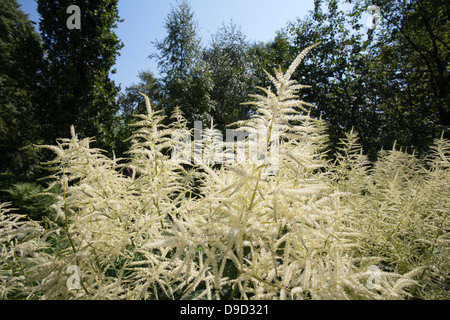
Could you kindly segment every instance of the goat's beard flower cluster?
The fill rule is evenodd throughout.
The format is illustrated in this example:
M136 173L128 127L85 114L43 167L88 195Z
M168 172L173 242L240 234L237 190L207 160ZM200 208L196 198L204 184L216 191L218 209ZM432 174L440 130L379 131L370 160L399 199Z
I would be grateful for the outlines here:
M172 124L167 127L162 124L163 116L152 108L146 96L147 114L139 115L128 159L110 159L90 146L91 139L79 140L72 127L72 138L59 140L58 146L43 146L54 151L57 157L48 164L52 171L50 188L59 185L60 193L49 193L56 198L49 211L56 213L52 219L47 219L40 225L22 222L1 204L1 257L0 264L1 298L19 297L51 299L387 299L408 297L433 298L448 297L448 219L450 192L450 143L442 139L437 141L425 167L414 157L396 150L380 152L380 160L371 168L353 132L348 133L334 161L327 161L325 123L309 116L310 105L297 97L298 92L306 86L296 84L290 77L313 45L302 52L284 74L279 68L271 78L273 88L259 88L264 94L252 96L258 112L249 120L236 123L237 129L251 134L266 129L267 139L254 162L218 166L192 151L194 162L173 161L172 151L180 147L180 132L190 132L181 113L177 110ZM267 170L271 165L270 156L276 151L278 158L276 170ZM245 152L250 153L252 144L247 140Z

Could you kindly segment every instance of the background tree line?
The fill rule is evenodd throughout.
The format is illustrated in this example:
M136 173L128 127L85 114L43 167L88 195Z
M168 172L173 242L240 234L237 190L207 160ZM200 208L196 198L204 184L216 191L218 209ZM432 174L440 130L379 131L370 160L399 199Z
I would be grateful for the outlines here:
M41 16L38 32L15 0L1 0L0 5L0 153L1 188L8 188L19 179L33 181L42 175L39 163L47 157L35 148L35 144L55 144L55 139L69 136L69 127L73 124L81 137L95 136L97 146L121 156L127 149L133 115L144 110L144 102L138 91L148 94L156 108L169 115L179 106L189 122L201 120L209 124L212 118L218 129L225 130L226 125L249 117L254 111L247 105L242 105L257 86L266 87L270 84L264 71L280 66L285 69L301 50L316 42L321 41L292 78L313 87L304 90L302 99L315 105L311 115L328 120L332 151L345 132L353 128L359 133L364 149L373 160L381 148L391 148L394 143L424 156L433 140L449 128L450 118L449 80L450 10L448 3L442 0L351 0L345 1L331 0L316 0L314 10L304 17L286 23L286 27L278 31L271 42L257 43L248 40L238 26L232 23L223 24L204 47L198 35L195 15L187 0L180 1L172 9L165 22L166 37L155 41L157 52L149 53L149 57L158 61L158 75L145 69L139 73L140 82L122 90L110 78L116 59L123 45L113 30L120 21L117 0L82 0L74 1L38 0L38 10ZM84 8L81 12L82 30L67 30L66 25L67 14L64 10L72 3ZM378 29L367 29L363 16L369 5L378 5L382 15Z
M430 144L450 127L449 106L450 9L448 3L442 0L386 1L361 1L315 0L315 9L305 17L287 23L285 28L278 31L273 40L267 43L257 43L247 40L240 28L232 23L223 25L203 48L196 32L197 23L188 2L183 0L178 7L173 8L166 21L167 36L156 43L158 51L150 56L158 61L161 78L157 79L149 72L143 73L139 84L125 90L118 102L130 114L137 111L139 100L142 109L143 101L136 93L137 89L151 88L152 92L145 91L153 97L157 106L169 114L177 106L181 107L189 121L213 119L219 129L224 129L226 125L249 116L253 111L240 103L249 100L248 94L254 92L256 86L266 87L270 83L264 71L280 66L285 69L299 52L308 45L320 41L321 43L298 70L294 78L313 87L304 91L303 99L315 105L312 114L328 121L332 150L345 133L353 128L359 133L364 149L373 161L381 148L391 148L395 144L424 156ZM370 5L378 5L383 16L376 29L367 29L364 13ZM130 107L130 97L135 97L135 107Z

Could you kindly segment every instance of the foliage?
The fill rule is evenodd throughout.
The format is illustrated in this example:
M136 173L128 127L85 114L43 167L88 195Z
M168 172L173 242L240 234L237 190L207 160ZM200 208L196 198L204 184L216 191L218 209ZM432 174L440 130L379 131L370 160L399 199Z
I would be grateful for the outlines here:
M280 66L284 69L287 69L297 50L290 44L288 36L285 31L278 31L273 41L266 43L254 43L248 47L249 52L248 54L251 58L251 64L253 72L254 82L261 87L267 87L271 85L270 80L264 70L272 70L272 69Z
M39 104L38 115L42 130L40 134L47 143L54 143L55 137L66 137L70 135L68 128L73 125L77 128L78 132L84 136L95 136L102 147L111 145L114 116L117 109L115 98L119 89L109 77L120 49L123 45L113 30L119 21L117 0L99 1L89 1L85 0L69 1L38 0L38 11L41 15L40 28L47 66L42 72L45 80L42 84L41 95L42 99ZM76 5L80 7L81 29L68 29L66 23L69 16L65 10L71 5Z
M7 189L1 190L2 191L8 193L4 198L14 204L15 207L19 210L20 214L25 215L29 218L35 220L42 220L43 217L48 215L47 209L53 202L52 197L46 196L42 196L41 194L44 188L40 184L29 182L19 182L10 185ZM56 193L57 189L52 191Z
M196 120L208 120L210 106L209 89L211 86L211 81L206 67L201 59L201 51L200 40L197 35L197 24L194 18L194 14L187 0L182 0L177 7L173 7L166 20L165 25L167 35L163 40L154 42L159 53L150 55L151 58L157 59L160 72L162 76L161 82L162 100L165 112L167 117L173 113L176 108L180 108L185 115L188 121L192 123Z
M238 130L265 133L267 143L260 144L256 157L244 163L216 166L192 151L197 171L185 171L182 162L172 159L167 151L180 146L179 133L189 129L178 108L171 126L165 126L162 111L154 110L146 96L146 113L138 115L128 159L107 158L100 150L91 147L91 138L78 139L73 126L71 138L59 139L57 146L43 146L55 152L55 158L48 163L53 183L61 188L52 207L57 215L56 221L46 220L45 228L18 220L4 204L1 208L2 230L1 277L4 298L25 297L33 299L355 299L448 298L450 142L444 139L438 140L425 163L406 153L396 150L380 152L380 160L371 167L362 152L355 132L347 133L335 162L326 161L327 141L324 121L310 117L310 105L298 98L299 90L307 89L290 78L312 45L302 52L284 73L277 68L274 75L267 74L275 89L261 88L262 94L253 96L256 112L249 120L237 122ZM69 265L80 268L80 287L71 289L67 286ZM192 181L201 179L199 196L192 197ZM17 238L28 227L33 237ZM22 248L28 248L27 254L14 256ZM123 168L131 168L130 176L120 173ZM253 149L252 139L247 139L245 146ZM278 167L272 160L278 149Z
M31 289L35 283L34 280L42 276L34 274L32 270L39 267L40 263L46 262L46 258L42 254L46 248L44 230L35 222L27 222L23 220L24 216L18 214L12 213L13 209L9 208L9 203L0 203L0 265L0 299L13 298L17 299L26 298Z
M38 156L31 147L33 143L42 143L43 141L36 138L38 121L34 118L35 107L39 93L39 85L42 80L39 72L42 67L42 59L43 55L39 35L35 32L34 27L29 19L20 9L16 0L5 0L0 3L0 125L0 172L8 170L16 174L20 173L28 177L33 176L38 166Z
M382 90L395 90L398 100L395 104L408 106L409 111L401 110L402 113L411 112L418 123L408 125L418 128L423 127L425 123L432 124L440 132L450 125L449 86L449 69L448 71L450 42L448 35L450 28L448 4L440 0L414 1L408 2L387 0L374 2L380 9L382 16L380 23L379 32L369 35L372 40L371 47L376 57L373 66L378 74L389 77L392 82ZM355 4L353 14L360 12L367 3L365 0Z
M206 62L211 76L212 85L209 94L212 106L210 113L219 130L225 134L225 126L239 120L248 119L251 108L242 104L246 99L252 88L251 56L249 54L248 42L240 29L232 23L229 25L223 25L212 38L209 48L204 50L202 59Z
M341 1L335 0L316 1L314 10L302 19L288 23L284 35L289 45L295 48L306 43L321 41L322 45L315 56L311 57L310 61L298 70L297 77L302 77L314 82L314 87L306 94L305 99L314 99L314 103L317 108L312 111L314 117L321 117L329 123L329 134L333 149L337 147L340 139L344 136L346 131L355 130L360 136L362 145L373 161L376 157L376 153L381 147L390 148L394 141L391 139L381 138L380 134L383 130L383 126L377 106L372 103L374 95L378 89L372 85L374 76L369 62L371 57L367 50L368 44L364 33L355 28L353 23L356 18L348 15L341 6Z
M449 15L448 5L443 1L350 1L327 0L316 1L314 10L304 18L289 23L285 30L287 41L294 48L320 40L323 44L316 56L311 58L311 63L298 70L299 74L315 81L315 85L307 95L308 99L313 99L317 108L313 115L322 117L330 123L329 131L332 143L335 147L345 131L350 131L353 127L360 135L362 144L372 160L376 158L377 151L382 147L389 149L396 143L422 155L426 154L429 146L449 125L449 75L448 71L449 57ZM366 10L372 5L378 6L381 14L378 28L368 29L365 24L367 17Z

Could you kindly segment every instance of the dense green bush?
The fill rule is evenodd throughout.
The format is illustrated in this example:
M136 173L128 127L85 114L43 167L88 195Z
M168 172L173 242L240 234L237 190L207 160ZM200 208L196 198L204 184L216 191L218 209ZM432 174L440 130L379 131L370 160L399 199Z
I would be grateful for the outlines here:
M91 139L79 140L72 127L72 138L59 140L58 146L45 146L57 154L48 165L52 171L50 188L58 185L61 190L51 207L56 213L55 222L47 218L40 224L23 221L4 204L1 208L1 236L0 277L2 298L59 299L393 299L414 298L429 299L448 298L448 280L450 188L450 143L442 139L437 141L430 156L423 161L399 150L381 151L378 162L370 164L362 152L354 132L348 134L333 162L326 156L328 137L324 134L326 124L309 116L309 105L298 98L297 92L305 87L289 79L311 46L300 54L285 73L275 69L272 89L261 89L265 95L254 95L257 112L250 120L237 123L238 130L249 132L267 132L267 139L258 152L257 161L218 166L193 153L195 164L193 169L171 157L169 151L180 146L180 137L175 133L188 130L181 114L177 112L173 124L168 127L162 125L163 116L152 109L147 98L147 114L139 115L128 159L111 159L90 145ZM276 151L278 155L278 170L269 170L276 164L269 161ZM199 190L197 196L191 196L194 183ZM203 150L218 146L205 143ZM206 129L205 136L211 136L214 131ZM275 134L279 135L278 143L273 143Z

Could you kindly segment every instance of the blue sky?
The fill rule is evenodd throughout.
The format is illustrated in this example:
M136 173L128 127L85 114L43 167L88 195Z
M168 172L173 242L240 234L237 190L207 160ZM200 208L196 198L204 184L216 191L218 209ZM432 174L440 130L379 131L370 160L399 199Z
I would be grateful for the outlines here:
M306 15L308 11L313 9L314 0L189 0L199 27L199 33L204 45L208 45L211 37L223 23L229 24L231 20L238 26L250 41L259 41L266 42L271 40L275 37L276 31L286 26L287 22ZM115 32L124 44L115 66L117 73L110 76L117 84L121 84L122 91L125 87L138 82L138 72L142 70L149 70L157 74L157 66L155 61L150 60L148 56L156 50L152 42L157 39L161 41L165 36L164 22L171 9L171 5L176 6L176 0L119 0L119 16L126 21L119 24ZM36 11L37 7L35 0L17 0L23 11L28 14L31 20L38 22L39 16Z

